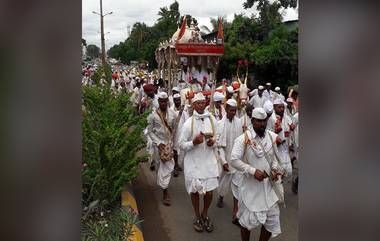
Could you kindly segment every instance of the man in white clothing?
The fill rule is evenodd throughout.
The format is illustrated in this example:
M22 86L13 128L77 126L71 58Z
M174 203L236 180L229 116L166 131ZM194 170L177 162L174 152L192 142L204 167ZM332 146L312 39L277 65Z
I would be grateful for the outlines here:
M268 99L263 95L264 87L260 85L259 87L258 85L258 94L251 97L250 101L248 102L255 108L263 107L264 102Z
M213 106L207 106L206 109L208 111L214 116L217 121L221 120L226 113L226 112L222 104L222 102L224 99L225 98L223 94L219 92L215 92L213 96Z
M272 94L274 94L273 97L274 95L273 99L278 98L279 98L284 101L285 101L285 99L284 95L282 95L280 87L276 86L278 87L275 87L275 92Z
M172 94L173 95L169 96L169 107L172 107L174 104L173 100L173 96L178 93L180 93L180 91L179 87L173 87L172 90Z
M290 135L292 131L293 131L295 127L293 123L291 118L285 112L285 106L284 102L280 99L275 99L273 104L274 106L274 113L268 120L267 126L268 130L275 132L278 136L280 141L278 143L278 150L280 155L281 161L280 165L287 171L287 177L286 179L287 183L290 179L292 174L292 166L290 157L289 153L290 139Z
M218 161L216 157L216 151L215 138L216 132L215 128L217 123L213 117L209 112L205 112L205 98L202 93L197 93L192 100L193 110L194 108L193 115L184 123L180 139L180 149L185 152L184 161L184 172L186 189L190 195L196 218L193 227L197 232L203 232L204 228L208 232L213 232L213 225L208 215L208 210L212 202L213 192L218 186L218 178L219 174ZM201 214L199 205L200 195L204 195L204 206Z
M293 116L296 112L295 108L293 106L294 101L293 98L290 97L286 99L286 104L287 104L286 106L285 113L292 118Z
M273 103L271 101L267 100L267 102L266 100L263 106L263 110L264 109L267 115L267 120L272 116L273 112Z
M242 125L240 119L236 116L237 108L237 102L233 99L229 99L226 104L226 116L222 120L218 121L217 133L217 137L216 139L218 148L218 152L223 170L220 179L218 191L219 197L217 205L220 209L224 206L223 199L226 194L232 189L233 197L233 208L232 221L234 224L238 224L237 220L236 215L238 208L238 188L240 184L241 180L241 173L237 171L232 167L230 163L231 153L235 139L243 133Z
M277 186L274 185L280 183L281 170L275 157L274 153L273 142L277 139L277 135L270 131L266 130L266 111L262 108L255 108L252 113L252 124L253 128L248 130L236 139L232 150L231 159L231 165L243 173L243 178L239 190L239 209L237 215L240 224L241 236L241 241L249 241L250 237L250 231L255 228L261 226L260 241L268 241L271 236L274 237L281 233L279 214L280 216L280 210L278 205L279 197Z
M180 121L182 117L184 108L182 104L181 103L181 97L179 93L177 93L173 95L173 104L174 105L169 108L172 109L175 114L175 122L173 132L174 130L173 137L173 145L174 143L173 150L173 157L175 162L175 166L173 171L173 175L174 177L178 177L179 171L182 171L182 169L179 165L178 161L179 145L179 137L181 130Z
M271 83L267 82L269 83L266 83L266 88L263 93L264 97L268 100L274 101L273 100L274 98L274 94L272 90L271 89Z
M163 204L169 206L171 205L170 198L168 192L168 188L172 172L174 168L173 151L173 142L172 135L174 124L175 118L175 114L172 110L168 108L168 95L164 92L158 93L158 98L159 108L155 109L148 117L148 134L152 141L155 152L159 154L159 160L156 164L158 165L157 178L157 183L163 190Z

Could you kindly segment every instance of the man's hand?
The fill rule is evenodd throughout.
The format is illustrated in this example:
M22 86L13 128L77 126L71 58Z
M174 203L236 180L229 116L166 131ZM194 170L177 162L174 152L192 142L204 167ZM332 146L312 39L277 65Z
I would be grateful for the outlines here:
M266 176L263 172L257 169L256 170L254 174L254 177L259 181L261 182Z
M281 176L281 174L278 170L274 169L272 169L271 173L272 177L272 181L273 180L277 181L279 176Z
M163 143L160 143L158 146L159 149L162 150L166 147L165 146Z
M209 138L207 141L207 145L209 146L213 146L215 142L216 141L212 138Z
M283 144L282 143L281 137L280 139L278 136L277 136L275 141L277 145Z
M204 137L201 133L199 134L194 138L193 143L195 145L201 144L204 140Z
M295 123L294 125L293 123L289 125L289 127L293 132L295 128L296 128Z
M223 169L225 172L229 172L229 170L230 172L228 163L224 163L226 164L223 164Z

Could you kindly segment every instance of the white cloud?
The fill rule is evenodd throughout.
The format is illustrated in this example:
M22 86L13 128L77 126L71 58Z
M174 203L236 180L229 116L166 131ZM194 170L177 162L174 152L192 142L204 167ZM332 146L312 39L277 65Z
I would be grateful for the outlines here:
M175 0L103 0L103 15L111 11L114 13L104 17L104 24L105 32L111 32L105 36L106 44L107 49L120 42L124 41L127 37L127 25L132 26L136 22L145 22L149 27L153 25L159 16L157 14L160 8L172 4ZM226 16L230 22L233 18L234 14L245 13L248 17L253 13L253 9L244 10L243 5L244 0L177 0L179 4L179 9L181 14L190 14L196 18L200 25L205 25L210 27L209 21L210 17L216 18L218 16ZM100 17L92 13L92 11L100 12L99 7L99 0L82 0L82 33L88 44L95 44L100 46ZM286 10L284 17L285 20L296 19L298 15L297 11L291 10Z

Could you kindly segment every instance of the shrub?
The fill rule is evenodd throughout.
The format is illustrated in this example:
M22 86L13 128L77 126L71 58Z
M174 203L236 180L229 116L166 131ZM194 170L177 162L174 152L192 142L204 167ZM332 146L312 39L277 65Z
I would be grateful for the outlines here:
M107 208L120 204L121 193L125 184L137 176L138 172L138 164L147 157L137 155L137 152L145 146L145 144L142 133L146 125L146 115L135 115L134 110L129 101L130 95L122 94L112 94L109 88L104 88L97 86L83 86L82 127L82 158L83 162L82 177L82 202L83 206L87 206L92 202L97 200Z

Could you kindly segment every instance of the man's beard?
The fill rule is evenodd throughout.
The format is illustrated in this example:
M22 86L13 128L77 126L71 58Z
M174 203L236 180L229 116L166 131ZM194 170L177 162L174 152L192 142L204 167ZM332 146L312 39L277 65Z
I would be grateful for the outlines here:
M265 133L265 128L258 128L256 129L255 130L256 134L260 137L264 137Z

